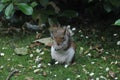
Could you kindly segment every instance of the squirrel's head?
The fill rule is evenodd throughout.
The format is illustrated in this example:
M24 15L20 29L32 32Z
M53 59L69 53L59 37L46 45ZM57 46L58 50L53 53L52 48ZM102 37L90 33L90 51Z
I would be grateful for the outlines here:
M70 37L69 31L68 31L66 27L53 27L51 28L50 29L50 33L52 38L56 41L57 45L60 45Z
M61 27L57 26L59 27L51 27L50 30L51 37L53 38L56 50L63 49L67 47L68 47L69 42L70 38L70 34L68 29L66 28L68 27Z

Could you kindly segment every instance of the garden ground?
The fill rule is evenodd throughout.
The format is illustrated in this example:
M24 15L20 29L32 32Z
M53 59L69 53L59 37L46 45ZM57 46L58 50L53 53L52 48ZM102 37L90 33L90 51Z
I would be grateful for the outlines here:
M40 44L37 45L39 46L33 46L30 48L29 48L31 44L35 40L35 36L36 34L25 35L25 36L20 38L19 36L0 36L0 80L5 80L8 76L9 78L9 74L16 69L19 71L10 76L10 80L120 80L120 31L116 29L114 30L113 31L113 27L105 30L98 29L92 28L94 29L85 29L81 27L75 30L75 28L73 29L75 34L74 35L73 37L75 42L77 46L77 48L75 56L75 63L67 67L66 65L57 64L51 65L49 63L51 59L50 52L50 47ZM24 55L17 55L14 50L16 49L14 48L23 48L21 47L26 48L26 46L29 51L28 50L28 54ZM42 37L50 37L45 35L49 35L47 34L42 34Z

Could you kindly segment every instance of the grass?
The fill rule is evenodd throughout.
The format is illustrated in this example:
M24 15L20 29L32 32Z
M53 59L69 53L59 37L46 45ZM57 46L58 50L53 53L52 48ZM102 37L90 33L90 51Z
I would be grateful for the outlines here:
M4 56L0 56L0 80L5 80L12 70L17 69L19 70L19 73L14 74L11 78L11 80L24 80L27 78L32 78L35 80L116 80L114 79L119 80L120 78L120 46L116 45L116 44L119 39L119 33L117 33L117 37L114 37L112 33L111 37L106 34L102 34L102 35L105 39L105 41L103 41L103 40L99 34L95 33L97 36L96 38L93 34L89 34L94 36L90 37L89 36L87 33L82 32L75 35L74 38L77 45L77 48L75 56L76 57L75 60L76 64L72 65L68 66L70 67L65 68L64 65L58 64L49 66L48 64L51 59L50 52L50 47L47 47L43 45L30 49L30 51L28 55L20 56L15 54L14 49L14 45L17 47L24 47L29 46L34 39L35 34L29 35L26 36L22 38L14 37L11 36L11 37L6 36L6 37L1 36L0 41L0 53L4 53L5 54ZM102 44L102 48L104 49L103 53L99 55L98 51L94 50L90 50L88 53L84 54L84 52L88 50L91 45L99 45L97 44ZM37 56L41 57L43 60L38 63L37 61L35 64L35 60ZM38 54L40 53L35 52L36 49L40 49L45 53L42 55ZM83 53L79 53L81 52L80 47L84 48ZM43 66L39 68L37 68L38 64L40 64ZM40 70L36 73L34 73L34 69L35 70L38 69ZM80 37L81 33L85 37ZM113 40L112 43L108 43L108 41L110 41ZM86 34L89 38L86 38L85 36ZM33 57L30 57L31 54L33 54ZM112 72L113 74L109 73Z

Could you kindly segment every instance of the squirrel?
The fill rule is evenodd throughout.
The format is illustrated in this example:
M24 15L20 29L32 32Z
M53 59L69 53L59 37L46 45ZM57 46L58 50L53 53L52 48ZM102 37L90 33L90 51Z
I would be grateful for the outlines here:
M64 63L68 65L70 65L74 59L75 52L76 46L74 42L72 40L71 36L70 29L66 27L55 26L51 26L49 30L52 38L53 39L53 43L51 47L51 55L52 59L58 62L59 63Z

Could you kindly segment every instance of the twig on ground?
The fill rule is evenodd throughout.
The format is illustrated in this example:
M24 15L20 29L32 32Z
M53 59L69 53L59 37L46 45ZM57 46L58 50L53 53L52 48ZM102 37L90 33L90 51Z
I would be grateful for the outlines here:
M17 69L15 69L11 72L10 73L7 77L6 80L10 80L10 78L16 73L20 71Z

